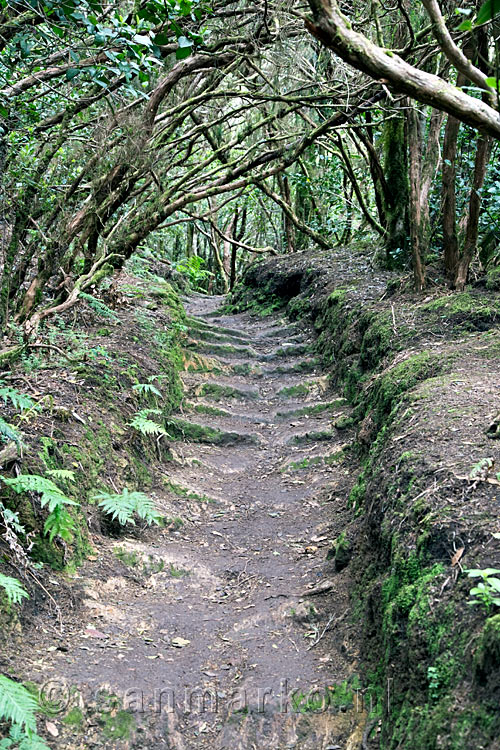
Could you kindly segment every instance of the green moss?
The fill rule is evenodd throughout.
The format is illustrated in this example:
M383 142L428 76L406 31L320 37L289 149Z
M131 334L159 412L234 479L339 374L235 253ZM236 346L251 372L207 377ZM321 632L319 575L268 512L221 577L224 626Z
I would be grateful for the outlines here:
M306 317L310 311L310 300L306 297L302 297L296 296L288 303L286 311L288 316L291 320L297 320L302 319Z
M430 313L438 325L452 323L455 330L463 329L472 331L479 330L485 330L500 320L500 301L476 293L462 292L435 299L422 307L423 311Z
M297 385L283 388L278 391L278 396L287 397L293 397L309 395L308 394L312 385L305 383Z
M260 377L262 374L262 370L260 365L247 363L240 363L238 364L232 364L231 369L235 374L244 375L251 375Z
M255 351L247 347L237 346L230 344L223 344L204 342L196 342L196 350L205 353L216 355L225 356L233 354L241 357L255 358L257 354Z
M80 708L74 707L63 717L63 723L69 726L75 727L81 727L83 723L84 719L83 713Z
M169 435L173 440L184 441L217 445L225 445L241 443L254 444L258 441L254 435L223 431L218 429L194 423L178 418L170 418L165 422L165 427Z
M273 369L270 374L283 374L306 373L314 372L318 368L319 362L315 357L314 359L304 360L297 362L290 366L279 366Z
M298 409L286 411L278 411L276 416L285 418L305 416L315 416L323 413L326 411L330 411L345 406L346 400L341 398L331 402L325 403L321 403L303 407Z
M124 739L129 739L135 726L135 718L130 712L123 710L114 710L109 712L103 712L101 715L101 722L103 734L106 738L115 740Z
M393 411L401 399L413 389L419 382L433 377L449 368L451 361L436 353L425 350L399 363L377 379L368 395L363 395L359 402L362 407L361 414L369 408L376 424L381 424Z
M247 311L252 313L261 317L265 317L285 307L286 301L278 295L271 293L268 288L254 289L250 292L246 291L241 285L234 290L230 302L226 303L221 310L221 314L229 314Z
M289 439L288 444L295 445L300 445L318 442L330 441L336 438L336 434L329 430L324 430L322 431L310 431L304 434L296 435Z
M480 684L485 685L489 685L493 688L496 679L500 673L500 613L487 619L484 626L474 657L474 668L476 676Z
M310 346L305 344L296 344L296 345L279 348L273 353L272 357L280 357L299 356L304 354L310 351Z
M218 333L211 329L197 328L195 327L190 330L191 335L198 340L213 344L240 344L244 346L248 343L248 339L234 334L226 334Z
M348 502L349 506L356 510L363 506L366 493L366 481L360 477L355 485L352 489L349 495L349 500Z
M204 494L198 493L188 488L182 486L176 483L171 480L167 480L165 484L168 489L174 494L179 497L182 497L190 500L194 500L203 503L215 503L216 501L212 498Z
M407 261L408 241L408 234L407 198L409 189L407 159L407 149L405 129L405 118L402 113L386 120L383 129L382 139L384 151L384 170L387 188L385 199L385 208L388 219L388 229L385 242L386 246L386 258L388 266L392 268L402 268Z
M128 550L122 547L115 547L113 551L115 555L121 562L128 567L134 568L138 566L140 562L139 556L137 552Z
M496 266L489 269L487 273L486 280L486 286L487 290L492 291L500 291L500 266Z
M355 422L354 418L348 415L343 415L335 421L334 425L337 430L344 430L350 428L354 426Z
M258 393L254 391L243 391L230 386L213 383L205 383L199 390L200 396L212 398L217 401L223 399L232 398L241 400L245 400L249 398L258 398Z
M158 282L152 285L148 285L147 291L148 295L161 301L167 308L175 321L185 324L187 321L184 307L177 293L169 282L165 281L161 282Z
M376 368L385 355L391 351L398 351L401 347L403 338L401 328L398 332L398 339L395 338L392 316L390 312L381 312L379 313L367 312L362 317L359 324L361 332L364 331L361 342L359 360L360 366L363 371Z
M216 336L224 335L233 338L242 338L244 343L246 343L245 337L240 330L227 327L212 325L203 320L191 316L187 316L186 320L189 325L189 327L197 331L203 331Z
M197 403L185 402L182 407L187 410L191 410L196 413L205 414L213 416L221 416L226 417L231 415L229 411L205 404Z
M339 572L346 568L350 561L352 554L352 547L350 542L347 538L345 531L343 531L332 544L327 554L327 559L334 559L335 569L338 573Z

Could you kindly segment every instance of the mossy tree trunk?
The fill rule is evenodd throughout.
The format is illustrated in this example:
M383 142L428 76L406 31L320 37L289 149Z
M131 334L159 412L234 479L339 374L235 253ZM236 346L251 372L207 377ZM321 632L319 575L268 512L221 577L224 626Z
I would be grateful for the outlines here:
M384 148L384 172L387 189L385 197L386 202L385 209L387 224L387 232L385 244L387 265L392 268L402 264L407 256L409 241L409 218L408 214L409 192L407 150L405 119L403 113L399 113L387 120L384 126L383 142Z

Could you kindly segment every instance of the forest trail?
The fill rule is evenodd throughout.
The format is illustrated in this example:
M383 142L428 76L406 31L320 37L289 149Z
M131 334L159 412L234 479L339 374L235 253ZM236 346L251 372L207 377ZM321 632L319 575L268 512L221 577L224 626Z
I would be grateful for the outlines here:
M311 336L302 324L291 324L277 316L258 318L246 314L222 316L216 312L222 298L197 296L188 301L190 347L211 366L183 375L188 404L173 424L188 437L172 444L175 458L156 485L171 488L167 494L155 493L161 511L171 513L172 493L183 524L108 540L77 572L84 591L83 605L65 623L62 637L41 625L24 654L24 678L45 685L45 694L56 704L51 729L58 732L55 748L197 748L244 749L355 750L361 746L366 717L356 692L357 636L349 616L349 571L335 572L325 553L341 527L346 495L336 496L350 474L342 459L343 434L331 425L348 410L344 401L327 389L327 382L309 352ZM196 437L192 425L202 426Z

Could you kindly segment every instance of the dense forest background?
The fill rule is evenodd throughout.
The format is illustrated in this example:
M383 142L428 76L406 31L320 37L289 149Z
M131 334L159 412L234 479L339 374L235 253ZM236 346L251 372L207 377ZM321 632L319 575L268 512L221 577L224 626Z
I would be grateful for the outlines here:
M259 254L294 252L315 244L326 248L354 241L369 244L390 268L412 268L417 288L444 280L456 289L498 264L500 202L498 84L500 17L494 0L483 3L434 2L353 3L343 16L337 3L255 2L205 3L194 0L102 3L94 0L4 2L0 22L2 275L0 289L0 315L6 339L2 359L9 358L14 340L31 336L45 317L76 303L78 297L136 253L156 254L208 291L225 292L235 285L242 268Z

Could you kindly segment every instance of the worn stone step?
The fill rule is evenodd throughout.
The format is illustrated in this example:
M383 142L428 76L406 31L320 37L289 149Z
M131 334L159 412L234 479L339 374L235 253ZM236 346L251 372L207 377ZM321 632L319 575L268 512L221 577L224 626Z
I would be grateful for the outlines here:
M249 433L241 433L234 431L226 431L211 427L191 421L175 417L171 417L165 421L165 428L170 439L177 441L193 442L214 445L234 445L239 444L256 445L259 441L257 436Z
M204 341L194 341L189 343L189 347L206 354L217 355L228 357L232 356L240 359L249 358L253 359L259 356L255 350L248 347L238 346L230 344L223 344L211 343Z
M287 444L290 445L302 445L339 439L336 431L328 430L320 430L314 431L307 431L307 432L295 435L288 439Z
M218 401L225 399L237 399L242 400L251 399L255 399L259 397L259 393L257 391L249 389L241 389L228 385L212 382L203 383L195 388L194 391L195 395L201 396Z

